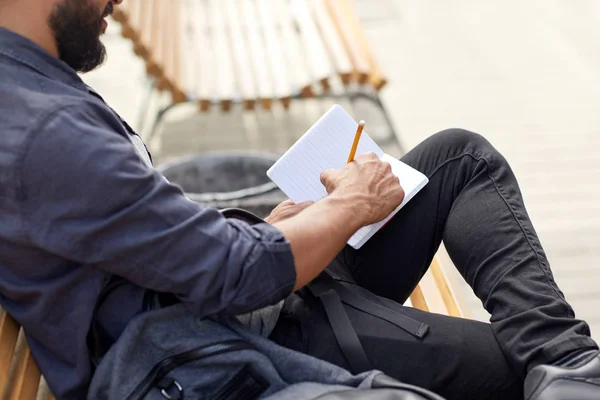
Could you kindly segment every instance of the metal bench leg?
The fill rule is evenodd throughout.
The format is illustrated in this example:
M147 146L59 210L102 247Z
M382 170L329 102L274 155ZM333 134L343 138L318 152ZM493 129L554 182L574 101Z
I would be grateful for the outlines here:
M152 98L155 93L154 88L155 82L155 78L147 78L145 86L145 95L139 109L136 123L135 127L139 135L141 136L146 125L146 122L148 118L148 111L150 103Z
M144 141L149 145L156 134L159 126L162 121L167 113L171 110L177 106L181 104L186 104L184 103L179 103L177 104L171 104L159 110L156 114L154 120L148 133L148 137L144 137Z

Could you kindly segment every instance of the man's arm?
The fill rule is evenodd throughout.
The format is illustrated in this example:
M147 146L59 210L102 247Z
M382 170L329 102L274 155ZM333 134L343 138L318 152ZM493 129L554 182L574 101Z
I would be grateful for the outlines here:
M296 283L293 290L299 289L308 283L324 270L327 266L343 248L348 240L362 225L362 220L357 218L351 207L340 198L328 197L311 206L296 216L274 224L283 234L290 243L294 255L296 275Z
M198 315L210 315L218 313L239 314L276 302L288 296L295 284L296 276L290 245L279 230L268 224L251 226L240 221L225 219L217 210L200 206L184 197L180 189L170 184L153 169L145 165L128 139L113 114L98 105L82 104L57 111L37 124L38 129L22 158L22 168L17 172L22 186L22 216L24 236L32 245L82 268L100 270L123 277L142 287L175 294Z

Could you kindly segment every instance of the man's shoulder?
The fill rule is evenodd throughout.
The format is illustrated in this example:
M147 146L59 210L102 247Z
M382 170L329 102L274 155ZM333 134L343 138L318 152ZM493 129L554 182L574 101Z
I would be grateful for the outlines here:
M103 102L87 93L67 85L56 85L49 80L24 82L23 79L13 80L5 76L0 79L0 126L2 130L0 137L0 185L5 187L4 193L17 184L13 191L17 193L20 172L34 142L50 151L65 141L67 135L72 142L80 140L94 141L93 134L83 138L82 134L99 130L121 134L122 127L117 118Z
M0 184L4 189L0 191L0 195L13 192L10 188L18 183L18 168L28 144L35 135L40 133L36 127L40 126L43 119L60 109L76 102L64 97L59 96L53 98L52 91L44 90L35 77L19 76L4 73L0 64L0 128L2 132L0 136Z
M8 79L0 79L0 124L5 134L0 137L0 146L15 150L27 145L27 142L50 131L58 129L67 131L75 128L69 121L76 120L81 124L87 124L100 128L117 129L121 128L118 119L103 102L92 95L67 85L57 84L49 80L46 85L34 82L27 85L22 82L12 82Z

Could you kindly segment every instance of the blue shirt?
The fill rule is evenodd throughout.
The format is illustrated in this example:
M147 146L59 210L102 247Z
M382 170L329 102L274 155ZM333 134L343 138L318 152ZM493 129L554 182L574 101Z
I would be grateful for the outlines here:
M178 187L172 185L141 159L130 139L131 130L105 103L86 86L72 69L31 41L0 27L0 304L24 327L31 350L51 388L59 400L85 398L91 373L86 338L99 295L113 275L125 278L128 283L110 295L100 315L100 323L114 336L118 336L127 322L140 311L144 288L174 294L199 316L222 314L236 315L276 303L291 293L296 277L290 245L278 230L267 224L252 226L223 218L217 210L202 207L186 198Z

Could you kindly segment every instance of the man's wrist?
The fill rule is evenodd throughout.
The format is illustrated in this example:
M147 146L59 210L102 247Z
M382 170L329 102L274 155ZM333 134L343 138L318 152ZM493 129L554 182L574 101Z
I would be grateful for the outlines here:
M325 202L336 213L340 214L341 219L351 232L355 232L359 229L368 224L366 219L367 217L365 208L361 205L362 203L358 197L335 193L333 193L321 201Z

